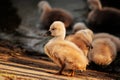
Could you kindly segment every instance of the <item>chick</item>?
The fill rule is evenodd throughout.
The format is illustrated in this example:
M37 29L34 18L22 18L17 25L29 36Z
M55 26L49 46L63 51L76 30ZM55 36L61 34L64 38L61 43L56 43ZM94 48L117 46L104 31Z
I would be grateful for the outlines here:
M91 44L92 44L93 36L93 32L89 29L83 29L85 30L80 30L78 31L74 34L70 35L66 37L66 40L68 40L74 43L80 48L82 49L86 57L88 53L93 47Z
M74 71L77 70L85 71L88 64L88 60L86 56L84 55L83 51L79 48L73 43L67 40L65 40L66 31L64 23L60 21L54 21L51 25L48 33L52 36L54 37L50 40L49 40L47 44L45 44L44 49L45 53L49 56L49 58L53 60L53 62L54 62L61 68L58 73L58 74L62 74L63 70L66 69L70 69L71 71L70 75L72 76L74 75Z
M42 10L40 17L40 21L43 26L43 30L44 29L48 30L51 24L55 21L61 21L65 24L65 28L70 29L71 29L71 27L73 23L73 15L71 13L64 9L60 8L52 8L50 4L46 1L41 1L38 3L38 7L41 12Z
M92 43L90 44L94 47L88 52L88 56L89 62L93 62L98 65L104 65L106 66L113 62L117 55L117 51L119 51L120 49L120 39L117 37L108 33L94 33L94 38L92 39ZM76 26L74 27L73 28L74 32L75 31L81 30L79 31L84 30L88 28L87 26L83 26L79 23L75 23L77 24L77 28ZM78 40L77 38L76 40ZM80 42L79 43L80 45ZM78 43L77 44L78 46Z
M113 62L116 57L117 53L116 46L109 38L98 38L94 39L92 43L93 47L93 49L91 49L91 50L88 54L88 58L90 61L91 63L91 61L98 65L102 65L106 66Z
M120 31L118 28L120 25L120 10L115 8L109 7L102 7L102 3L101 5L100 0L88 0L88 4L92 10L88 13L88 15L87 20L86 20L89 27L89 28L95 32L106 32L111 34L118 35Z
M73 29L72 32L74 33L80 30L81 30L89 28L85 25L86 24L82 22L78 22L73 25Z
M120 38L114 35L107 33L97 33L94 35L94 39L99 38L109 38L116 46L117 51L120 51Z

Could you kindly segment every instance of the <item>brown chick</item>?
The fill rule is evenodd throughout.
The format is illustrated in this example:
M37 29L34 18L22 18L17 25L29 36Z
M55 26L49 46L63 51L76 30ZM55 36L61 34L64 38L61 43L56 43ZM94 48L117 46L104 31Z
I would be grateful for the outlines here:
M109 7L102 7L102 3L101 5L100 0L88 0L88 5L90 6L91 10L88 14L87 21L89 28L95 32L95 33L98 32L106 32L111 34L118 35L120 31L118 28L120 25L120 10L115 8Z
M43 29L47 29L48 30L51 24L55 21L61 21L65 24L65 28L70 29L71 29L71 27L73 23L73 18L72 14L67 11L67 10L60 8L52 8L48 2L46 1L40 1L38 4L39 11L40 9L42 12L40 16L40 21L43 26Z

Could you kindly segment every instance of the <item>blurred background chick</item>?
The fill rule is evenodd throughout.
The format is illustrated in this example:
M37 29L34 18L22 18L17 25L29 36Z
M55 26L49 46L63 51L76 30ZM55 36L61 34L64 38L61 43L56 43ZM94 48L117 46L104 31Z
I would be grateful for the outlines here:
M105 32L118 36L120 34L120 30L118 28L120 25L120 10L116 8L112 7L106 7L102 6L101 2L99 1L101 0L87 0L89 7L91 10L92 11L88 12L88 16L86 20L89 27L91 29L95 32Z
M48 2L44 0L45 1L42 1L38 2L38 7L41 12L40 17L40 21L43 27L43 29L44 29L48 30L51 24L55 21L60 21L64 22L65 26L65 28L70 29L72 27L73 21L74 19L72 14L68 11L62 8L52 8L50 4L48 3L50 2Z
M76 23L73 27L73 30L74 34L71 34L66 37L66 40L68 40L74 43L81 49L82 49L85 55L86 57L89 51L92 47L91 43L92 45L92 41L94 36L93 31L87 28L84 23L80 22L82 23L78 22L80 23Z

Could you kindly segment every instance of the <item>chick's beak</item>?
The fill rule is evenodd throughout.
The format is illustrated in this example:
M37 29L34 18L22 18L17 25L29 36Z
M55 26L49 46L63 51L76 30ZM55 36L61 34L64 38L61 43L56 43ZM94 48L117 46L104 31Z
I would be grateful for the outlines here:
M45 34L45 36L50 36L51 34L50 30L49 32L48 30Z

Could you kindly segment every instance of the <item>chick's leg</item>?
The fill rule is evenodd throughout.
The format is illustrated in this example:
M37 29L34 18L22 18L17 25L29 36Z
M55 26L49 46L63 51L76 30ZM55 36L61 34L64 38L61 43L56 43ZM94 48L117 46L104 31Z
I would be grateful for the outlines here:
M63 69L64 71L65 65L64 63L58 73L59 75L63 75L62 74Z
M74 74L74 70L70 70L70 76L74 76L75 72Z

